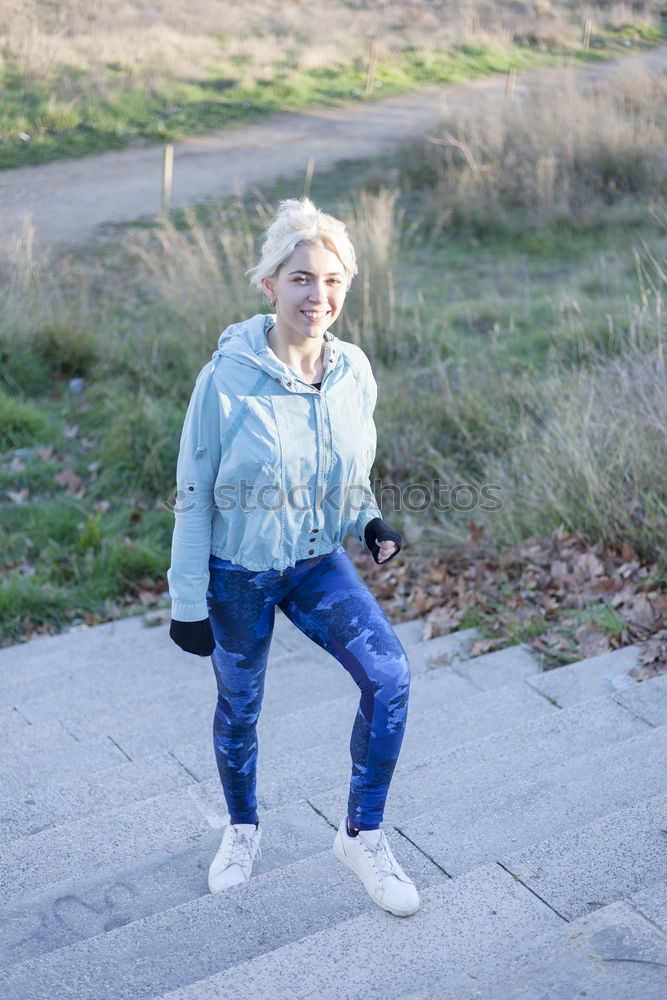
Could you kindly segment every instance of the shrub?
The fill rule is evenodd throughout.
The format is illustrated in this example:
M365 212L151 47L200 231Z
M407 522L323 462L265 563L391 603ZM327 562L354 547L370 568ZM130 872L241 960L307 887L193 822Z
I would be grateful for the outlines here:
M425 222L432 234L466 228L478 233L511 230L537 229L563 220L575 228L603 225L627 212L633 199L667 195L667 174L664 151L667 140L667 80L658 75L638 71L621 73L585 90L573 77L551 81L548 76L530 99L500 106L492 102L447 118L435 136L403 153L403 175L408 184L421 191Z
M47 443L51 438L51 428L46 417L34 403L21 401L0 390L0 452L36 444Z
M260 310L260 300L244 274L255 262L254 231L242 201L235 201L230 204L220 203L208 210L203 220L194 209L184 210L180 224L168 219L152 230L135 234L130 245L152 283L153 295L157 301L166 305L179 321L179 337L199 356L210 355L211 345L216 346L218 332L225 326ZM159 341L156 346L156 361L160 361L161 347Z
M102 436L99 453L101 468L94 492L109 500L119 499L122 494L127 500L140 494L153 500L166 497L173 486L182 421L185 413L184 408L165 399L156 399L141 389L134 396L119 392L107 392L102 419L106 426L100 428Z
M24 633L27 618L30 628L46 624L54 626L61 624L66 617L67 610L71 607L72 595L62 588L39 582L16 573L11 575L5 580L0 580L0 640L18 640Z
M562 524L569 529L580 531L587 540L618 544L629 541L643 557L654 561L664 550L667 542L667 440L664 431L667 419L666 373L663 340L651 351L630 343L619 357L607 359L588 370L559 372L548 377L533 393L534 417L518 426L514 447L499 457L488 456L485 476L504 485L505 505L490 521L492 531L501 538L521 538L531 534L542 536Z

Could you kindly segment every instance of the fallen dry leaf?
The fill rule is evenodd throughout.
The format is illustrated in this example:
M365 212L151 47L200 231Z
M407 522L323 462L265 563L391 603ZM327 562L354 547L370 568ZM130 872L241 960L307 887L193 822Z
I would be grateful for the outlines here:
M67 466L59 472L55 474L53 478L56 483L66 488L70 493L76 493L81 489L82 479L74 471L71 466Z
M592 657L607 652L612 648L609 638L605 633L603 629L593 621L581 624L575 631L574 636L582 654L582 658Z
M461 609L446 607L440 607L434 609L427 614L425 618L422 638L424 641L439 636L448 634L457 628L463 613Z
M486 535L486 530L484 526L475 524L472 520L469 523L468 539L473 543L477 543Z
M29 490L27 487L17 491L7 491L7 495L11 501L17 504L23 503L29 496Z
M490 639L474 640L471 644L468 651L468 657L474 657L479 656L496 650L502 646L502 640L499 638L492 638Z
M369 565L366 552L351 553L359 571L372 588L384 581L377 593L382 595L386 610L403 619L424 615L432 621L425 624L425 635L444 634L460 626L456 613L475 606L487 628L502 637L521 620L527 626L544 621L544 630L537 639L524 640L544 655L546 669L608 648L615 649L631 642L650 640L667 628L667 593L650 583L656 567L642 562L632 545L590 545L577 533L559 529L546 539L529 538L498 553L487 539L483 549L474 550L470 538L463 543L439 547L432 558L400 556L393 568L402 570L393 588L386 588L381 568ZM571 613L603 602L614 608L624 623L613 635L605 636L592 627L580 626L581 646L572 634ZM667 640L661 641L660 654L667 661Z
M623 611L623 616L628 623L636 628L648 631L653 631L653 627L660 616L655 611L648 596L644 594L638 594L625 604Z
M622 559L625 563L629 562L638 561L638 556L635 550L632 545L626 542L622 545L620 554Z
M667 673L667 663L658 663L643 667L633 667L628 672L636 681L646 681Z

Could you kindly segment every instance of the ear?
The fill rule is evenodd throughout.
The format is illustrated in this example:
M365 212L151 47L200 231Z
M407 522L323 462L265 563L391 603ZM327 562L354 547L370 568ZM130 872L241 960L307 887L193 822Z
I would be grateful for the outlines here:
M263 278L261 282L262 288L267 298L271 304L275 304L276 299L275 292L275 288L274 284L272 280L268 278Z

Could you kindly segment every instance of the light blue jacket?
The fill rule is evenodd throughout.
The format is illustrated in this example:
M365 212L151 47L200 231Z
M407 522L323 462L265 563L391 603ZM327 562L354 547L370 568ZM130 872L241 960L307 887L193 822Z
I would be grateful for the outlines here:
M276 321L273 315L258 315L229 327L220 335L218 348L198 375L185 418L178 457L171 564L168 574L173 620L198 621L207 617L208 562L210 553L254 571L285 570L299 560L334 551L348 534L355 534L363 547L365 524L381 514L368 482L377 444L373 415L377 391L370 365L362 350L326 331L322 391L315 390L270 350L265 334Z

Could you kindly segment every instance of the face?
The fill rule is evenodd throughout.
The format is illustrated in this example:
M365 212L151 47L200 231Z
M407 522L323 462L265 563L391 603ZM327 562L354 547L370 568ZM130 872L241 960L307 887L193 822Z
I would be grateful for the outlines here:
M331 250L307 244L297 246L291 257L283 264L275 277L262 282L265 291L270 299L275 300L276 324L282 335L295 344L302 343L304 338L319 339L340 314L347 291L347 282L344 269L338 257Z

